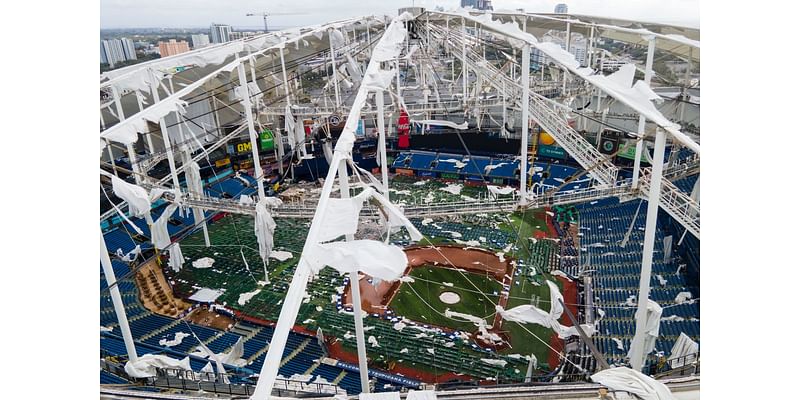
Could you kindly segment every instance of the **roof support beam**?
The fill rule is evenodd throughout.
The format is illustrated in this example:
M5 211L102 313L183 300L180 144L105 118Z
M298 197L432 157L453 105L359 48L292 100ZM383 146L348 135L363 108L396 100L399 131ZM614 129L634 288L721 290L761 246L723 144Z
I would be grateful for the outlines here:
M527 172L528 150L529 122L529 106L530 86L529 78L530 66L530 47L526 42L522 47L522 69L521 73L522 91L522 100L521 104L522 110L521 133L521 148L520 171L520 204L524 205L527 198Z
M655 47L655 37L651 36L649 40L646 63L644 81L649 87L653 73L652 67ZM634 163L632 183L635 188L639 179L641 158L644 145L644 141L642 140L637 141ZM642 137L644 133L645 123L645 117L640 114L638 124L637 134Z

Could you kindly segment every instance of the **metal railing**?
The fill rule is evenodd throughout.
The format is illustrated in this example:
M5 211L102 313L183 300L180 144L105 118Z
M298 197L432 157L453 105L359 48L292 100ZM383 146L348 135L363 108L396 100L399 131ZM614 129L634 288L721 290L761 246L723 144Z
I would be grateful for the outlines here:
M700 205L693 200L670 181L666 179L662 179L661 184L661 192L659 198L659 205L671 216L696 237L700 238ZM650 186L650 179L651 169L647 168L642 170L642 175L639 181L640 196L647 201Z
M671 358L666 360L662 368L668 367L669 369L665 371L659 370L657 366L655 371L651 374L656 378L667 377L674 377L694 375L700 375L700 353L698 352L679 357Z
M255 390L255 384L246 382L247 378L231 374L208 372L198 372L190 370L157 368L157 376L145 380L147 385L155 387L186 390L193 390L240 396L251 396ZM277 396L304 397L321 397L345 393L345 391L334 384L314 382L305 382L288 379L276 378L272 394Z
M567 124L566 110L556 107L552 102L536 92L532 91L529 98L529 108L532 118L538 122L584 169L589 170L592 177L606 185L614 185L618 171L616 167L606 156L602 154L580 134ZM489 62L468 48L466 60L458 50L452 54L464 64L469 64L470 68L477 71L487 78L486 82L493 86L497 91L512 99L520 96L521 84L511 79ZM460 46L462 38L457 35L445 38L440 32L432 30L433 35L439 40L450 40L454 46Z
M693 154L692 156L686 159L677 161L675 164L665 168L662 173L663 177L672 180L693 175L699 172L700 166L700 159L697 154Z
M525 203L525 207L534 209L546 206L564 205L580 203L612 197L620 197L622 202L627 197L635 197L637 193L633 188L630 181L626 180L617 186L609 187L591 187L560 192L550 194L544 188L540 195L531 199Z

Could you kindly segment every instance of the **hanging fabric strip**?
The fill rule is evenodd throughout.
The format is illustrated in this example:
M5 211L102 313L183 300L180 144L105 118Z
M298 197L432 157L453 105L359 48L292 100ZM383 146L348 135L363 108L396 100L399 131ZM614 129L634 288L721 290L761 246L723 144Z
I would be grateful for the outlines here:
M185 260L182 254L182 251L180 247L180 243L176 243L172 245L169 250L169 256L170 256L168 264L175 273L179 272L184 264Z
M163 251L172 242L167 228L167 224L172 215L178 207L178 205L173 203L167 206L160 217L154 222L151 228L151 240L154 246Z
M274 244L273 237L276 224L267 207L278 207L283 203L279 198L273 197L265 197L256 204L255 232L259 246L259 254L266 265L268 262L268 258Z

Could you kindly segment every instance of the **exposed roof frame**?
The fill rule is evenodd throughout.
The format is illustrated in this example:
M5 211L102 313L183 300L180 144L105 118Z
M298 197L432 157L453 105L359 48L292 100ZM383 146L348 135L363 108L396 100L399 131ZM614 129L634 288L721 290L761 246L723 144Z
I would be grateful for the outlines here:
M307 32L301 32L302 29L308 29L308 27L281 32L285 34L299 33L295 36L283 38L279 43L271 45L258 51L239 57L174 93L145 109L101 132L100 138L127 144L132 137L128 132L132 129L138 130L142 126L143 120L149 120L159 113L154 107L159 106L158 108L167 113L174 111L177 105L183 104L181 98L188 95L219 74L225 72L231 72L240 64L271 51L285 48L287 44L294 43L314 35L326 32L330 29L335 29L364 22L369 22L379 20L374 16L361 16L313 26Z
M433 14L437 14L453 18L465 18L480 25L486 29L511 39L516 42L521 42L538 49L562 67L593 84L601 90L622 103L633 109L671 134L672 137L699 155L700 151L700 146L684 133L680 132L677 125L668 120L659 112L650 110L630 98L620 91L618 85L604 85L596 79L590 79L596 77L602 78L602 76L592 75L587 75L586 69L580 67L574 56L557 46L539 42L537 38L531 34L523 31L515 24L504 24L491 18L493 14L481 13L483 19L474 16L466 10L459 12L425 11ZM491 24L483 20L487 18L490 20Z
M567 21L572 25L571 29L573 33L578 32L588 37L590 28L594 27L598 29L603 37L628 43L645 46L647 42L643 37L651 35L669 42L661 42L660 46L657 41L657 49L669 52L683 58L689 58L694 62L700 62L700 43L699 39L700 33L698 29L661 24L646 23L601 17L580 15L523 13L503 12L493 12L494 16L507 18L524 17L535 18L548 21L564 23L563 28L557 26L547 27L554 30L566 30ZM633 24L656 26L676 33L667 33L657 32L653 29L641 28L632 28L615 25L614 22L625 22ZM481 12L471 11L471 14L484 14Z

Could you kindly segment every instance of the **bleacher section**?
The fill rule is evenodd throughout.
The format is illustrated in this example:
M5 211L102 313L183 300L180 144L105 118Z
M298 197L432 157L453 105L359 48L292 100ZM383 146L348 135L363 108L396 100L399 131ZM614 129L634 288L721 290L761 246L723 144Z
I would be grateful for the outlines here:
M464 179L475 178L480 179L481 174L492 180L496 179L495 183L509 183L518 175L519 161L511 157L501 157L493 158L482 156L473 156L472 158L459 154L427 152L423 151L400 152L392 164L392 168L397 168L414 170L419 176L442 177L453 179ZM487 171L486 167L492 165L500 165ZM465 164L461 168L457 168L457 163L453 161Z
M104 230L104 237L109 252L113 254L120 248L124 253L128 253L138 245L144 250L153 248L150 242L151 231L144 218L128 217L136 226L142 230L141 236L117 214L106 223ZM239 173L239 179L232 174L217 182L206 184L205 194L214 197L230 197L235 198L243 194L253 195L256 191L256 182L254 178L244 173ZM189 209L183 211L179 209L172 214L166 228L173 240L181 234L190 231L194 226L195 222L193 211ZM160 217L168 205L163 199L159 199L153 205L151 216L154 221ZM207 210L204 217L207 218L214 214ZM244 181L248 182L249 186L245 185Z
M100 372L100 385L111 384L128 384L129 382L123 378L101 369Z
M643 201L627 244L624 248L619 245L628 230L640 201L632 201L620 204L616 199L606 199L592 204L583 204L578 206L581 243L581 265L578 269L592 269L594 304L605 313L599 323L599 331L594 340L599 349L607 355L609 363L621 363L625 358L635 331L635 305L638 300L638 291L647 202ZM691 285L684 268L679 269L680 260L674 251L669 259L664 259L664 237L672 233L662 222L657 226L653 259L650 298L660 304L663 310L659 336L656 342L655 352L663 352L667 357L677 337L683 332L699 342L700 321L699 302L676 304L676 296L681 292L693 292L696 299L700 288ZM623 349L619 348L614 339L621 340ZM597 311L594 318L601 317ZM673 235L674 243L679 239Z
M519 179L519 160L514 157L496 157L474 156L470 157L460 154L440 153L421 151L409 151L400 153L392 164L392 168L399 169L413 170L417 176L469 180L480 180L482 175L488 181L495 184L512 184ZM530 179L532 185L548 188L558 187L577 172L576 168L564 165L535 162ZM561 190L565 191L588 187L590 182L589 178L585 176L565 185Z
M489 377L513 378L504 368L482 362L480 358L497 358L485 353L466 350L471 346L456 339L450 339L460 344L452 347L441 346L444 342L442 336L437 334L428 334L427 336L417 337L420 331L413 328L406 328L400 331L393 328L393 322L377 319L370 319L366 322L370 328L369 334L375 337L381 347L381 355L374 361L383 362L393 362L401 359L405 365L412 366L416 364L432 371L439 369L441 373L448 371L458 371L482 379ZM352 316L341 313L329 313L323 315L325 326L330 327L331 332L327 332L328 336L334 333L336 337L341 338L345 347L354 351L356 347L355 337L351 335L355 330ZM503 357L510 363L515 363L519 360ZM435 349L435 354L430 353L427 349ZM321 370L319 366L315 371Z
M127 264L115 259L113 254L118 248L127 253L138 244L145 249L153 247L149 242L149 230L144 219L132 218L133 222L144 231L144 235L138 235L128 226L113 227L103 235L112 258L112 264L138 355L153 353L166 354L174 358L183 358L195 351L199 345L198 339L207 345L210 350L219 353L227 351L243 336L244 357L249 363L243 367L227 366L225 371L250 375L260 371L273 333L273 327L238 321L236 330L243 333L227 332L155 314L143 307L139 300L138 290L132 277L124 278L131 270ZM317 365L324 354L315 337L292 332L288 340L279 374L288 378L295 374L310 374L315 378L321 376L331 382L339 378L338 384L350 394L360 393L359 375L335 366ZM101 355L125 358L127 354L110 295L106 290L101 292L100 307L101 339ZM255 179L241 173L242 178L249 182L250 186L245 185L242 180L232 176L208 186L206 192L212 196L238 197L242 194L251 194L255 192ZM305 222L294 220L280 220L293 226L277 230L275 237L277 243L285 243L294 247L302 247L303 237L297 235L305 228ZM181 216L177 210L168 223L168 230L173 238L193 228L194 220L191 214ZM310 285L308 291L329 299L334 290L331 285L320 284L321 279ZM291 278L293 270L287 267L279 277L273 277L274 284L272 289L277 292L285 290L285 282ZM236 238L224 229L211 240L216 244L237 242ZM193 334L172 347L163 346L158 342L173 340L178 332ZM127 381L101 370L101 383L127 383ZM192 369L199 372L209 360L190 355ZM154 219L158 219L167 205L163 203L151 211ZM108 288L101 267L100 278L101 290ZM319 277L332 279L335 274L325 270ZM388 382L377 378L376 386L384 387ZM252 233L252 217L248 224L244 231ZM280 303L281 299L277 294L272 304ZM218 256L219 266L224 266L224 259ZM258 307L259 303L254 300L249 306ZM187 247L183 254L191 254L191 248ZM250 264L258 265L259 261L254 258ZM314 307L304 307L305 312Z
M573 277L579 275L588 261L592 270L594 303L605 312L594 340L613 364L623 361L633 335L635 307L624 304L637 295L646 204L642 205L628 245L622 249L619 245L640 202L619 203L613 198L573 207L555 209L555 226L561 240L537 240L522 252L512 231L498 228L508 220L494 213L434 221L416 218L411 221L423 234L439 242L476 242L489 249L519 252L518 267L513 275L517 286L524 276L538 276L557 267ZM296 257L282 262L273 259L269 265L269 284L257 283L265 277L257 254L252 217L229 215L212 224L211 249L204 246L202 234L195 232L181 240L187 262L213 253L214 267L201 270L186 268L177 274L168 269L164 274L178 296L185 297L202 287L227 289L217 300L255 319L275 321L298 259L297 249L302 249L309 221L278 218L275 236L276 250L291 251ZM112 263L138 354L161 353L180 359L196 350L201 341L216 353L226 352L243 337L245 367L229 369L247 375L260 372L274 328L241 320L227 332L151 313L140 304L138 290L132 277L123 279L131 268L116 259ZM372 358L372 367L388 369L393 361L431 373L453 371L481 379L489 377L510 381L523 379L525 362L481 349L470 342L434 334L419 338L415 329L395 330L391 321L371 316L365 322L382 347ZM663 260L663 236L672 234L677 243L679 230L663 221L657 232L651 297L665 308L656 350L668 353L681 331L699 340L699 302L675 305L676 294L687 290L699 298L699 288L685 274L699 268L699 241L689 236L669 260ZM327 338L340 338L346 350L356 352L352 317L335 309L342 278L333 269L324 269L308 287L311 302L302 305L296 323L312 331L322 326ZM468 160L463 155L413 151L400 153L392 165L433 175L454 174L463 180L485 171L495 184L512 181L519 162L513 159L481 157ZM353 394L360 393L359 373L319 362L326 352L313 336L291 332L278 373L287 378L295 374L319 376ZM418 178L396 176L392 183L392 200L400 203L450 201L487 196L484 185L463 185L461 192L450 193L445 182L433 180L418 183ZM125 357L126 352L109 293L101 293L101 354ZM133 220L146 234L129 236L130 226L112 226L104 235L111 254L118 248L127 253L138 244L151 249L147 227L142 219ZM243 175L242 179L231 176L207 186L207 195L236 198L243 193L255 193L255 180ZM577 171L565 165L534 163L532 180L548 187L559 186ZM194 217L177 212L170 217L169 230L173 239L193 231ZM178 332L194 333L175 346L165 347L159 342L173 340ZM373 377L376 391L394 389L391 382ZM509 366L500 367L479 361L485 357L505 359ZM244 305L238 305L239 294L262 289ZM590 184L585 178L565 185L563 191ZM568 233L568 222L580 225L577 241ZM209 361L192 356L192 368L198 371ZM407 239L393 234L392 243L408 245ZM158 218L167 204L152 209L153 219ZM467 164L459 170L454 162L440 162L451 158ZM107 287L101 268L101 290ZM619 350L614 339L621 339L624 350ZM691 265L677 273L679 263ZM242 256L251 267L244 267ZM427 351L435 348L435 356Z
M699 177L699 174L694 175L690 176L672 182L682 191L687 194L691 194L694 187Z

